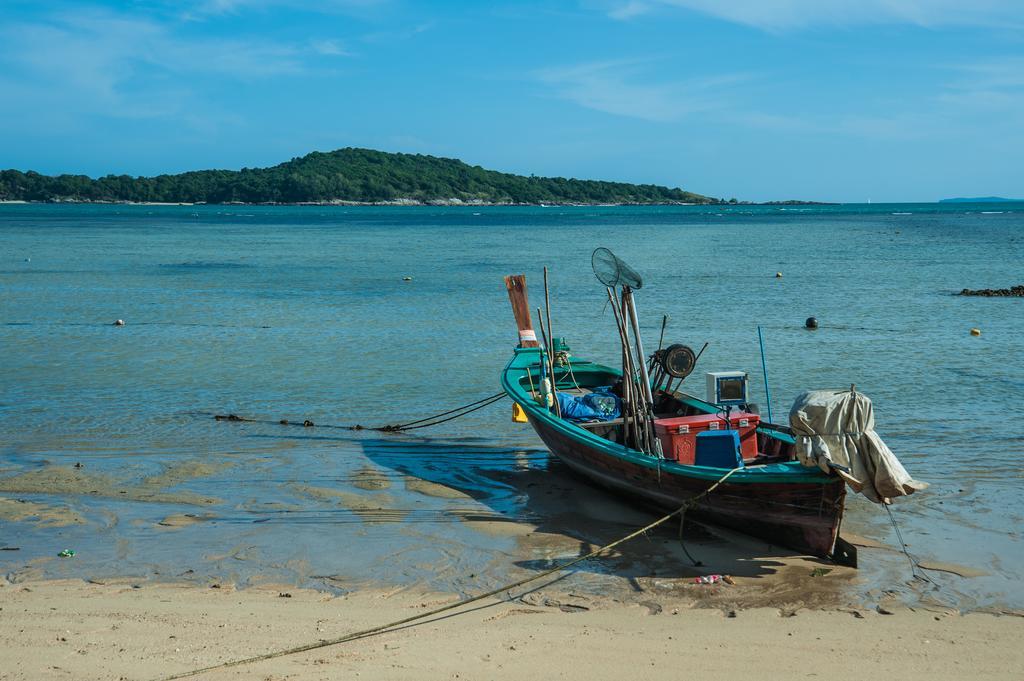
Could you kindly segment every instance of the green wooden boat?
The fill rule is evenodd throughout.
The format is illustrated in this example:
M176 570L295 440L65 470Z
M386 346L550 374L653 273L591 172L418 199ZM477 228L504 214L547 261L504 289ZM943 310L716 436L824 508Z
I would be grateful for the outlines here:
M674 510L701 494L730 469L690 464L640 450L628 437L629 417L580 423L560 417L542 395L541 384L552 376L555 391L578 396L618 382L623 372L576 356L563 347L552 347L560 361L551 364L532 331L522 276L506 279L520 331L520 343L501 375L501 385L553 455L572 470L603 487L658 509ZM804 466L793 458L795 440L786 427L761 422L749 432L742 464L723 484L696 504L687 514L801 553L848 563L856 560L851 546L837 540L844 509L846 487L841 477ZM720 407L692 395L656 388L653 397L654 424L672 424L721 413Z

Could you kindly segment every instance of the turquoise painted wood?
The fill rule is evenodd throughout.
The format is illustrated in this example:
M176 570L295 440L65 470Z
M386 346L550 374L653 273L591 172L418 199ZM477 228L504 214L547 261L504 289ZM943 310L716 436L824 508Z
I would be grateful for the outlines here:
M525 412L527 419L552 453L574 471L611 490L632 497L640 503L674 511L692 499L697 500L687 514L755 536L799 552L825 558L832 558L842 520L846 492L843 480L787 459L794 439L770 426L758 428L760 451L765 454L765 462L739 468L709 496L702 493L724 476L728 469L684 464L648 455L555 416L533 398L531 388L540 388L540 348L518 348L500 378L504 390ZM570 356L567 365L556 368L556 389L587 388L613 384L622 374L615 369ZM687 410L715 414L717 407L692 396L673 395Z
M535 419L577 441L610 456L645 467L713 483L723 475L723 469L683 464L656 458L634 449L610 441L572 423L558 418L530 396L531 383L539 389L541 351L537 348L515 348L515 354L502 373L501 384L506 393L519 404L531 419ZM762 465L738 471L728 479L734 484L792 483L812 484L832 484L836 479L815 468L808 468L795 461ZM571 375L567 368L560 371L556 368L556 388L589 387L613 384L622 373L612 368L570 356ZM716 410L714 406L691 396L683 396L683 401L701 411L713 414ZM761 428L759 432L765 432L786 442L795 442L790 435Z

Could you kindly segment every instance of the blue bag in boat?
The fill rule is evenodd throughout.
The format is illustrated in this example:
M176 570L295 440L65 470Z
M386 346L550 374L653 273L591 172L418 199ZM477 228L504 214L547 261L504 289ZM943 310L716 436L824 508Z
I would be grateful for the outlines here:
M620 398L614 394L610 392L610 387L599 387L592 392L582 396L574 396L561 392L557 393L562 416L565 420L576 421L604 421L618 418L621 412Z

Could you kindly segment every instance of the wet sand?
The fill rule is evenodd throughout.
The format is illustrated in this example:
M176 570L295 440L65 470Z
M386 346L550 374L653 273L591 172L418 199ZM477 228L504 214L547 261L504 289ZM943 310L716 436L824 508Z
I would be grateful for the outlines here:
M0 477L0 522L0 574L17 583L67 577L105 582L132 575L145 584L184 581L204 587L214 583L245 588L274 582L344 594L378 587L472 595L542 572L592 551L649 523L655 516L566 473L559 465L533 452L467 443L395 440L345 440L352 463L330 469L311 457L310 462L285 457L241 463L226 457L187 458L155 467L104 466L94 459L83 468L52 463ZM775 607L783 609L917 606L994 611L999 602L977 603L963 594L986 573L946 561L924 561L935 583L913 579L899 550L871 538L847 534L861 550L861 571L800 556L739 534L690 522L682 529L673 521L603 556L578 565L565 581L578 593L633 602L658 594L717 608ZM695 577L730 574L736 585L725 590L694 588ZM64 547L78 552L72 560L56 558Z
M752 678L777 679L809 678L854 679L896 676L907 681L964 678L1019 679L1024 671L1024 618L923 609L894 609L890 615L868 610L701 609L676 597L651 595L638 603L586 596L546 588L514 599L486 601L392 632L242 666L203 673L199 680L251 678L298 681L334 678L407 679L519 679L523 678L606 679ZM452 596L373 590L338 597L320 592L271 585L240 591L169 585L134 587L130 584L97 585L73 581L50 581L24 585L0 583L0 668L11 681L59 679L152 679L331 638L405 618L453 601Z
M283 457L237 466L227 459L179 461L129 477L119 471L47 465L0 478L0 519L12 532L0 537L5 577L0 578L0 668L12 679L150 679L377 626L550 570L648 524L655 516L578 480L537 454L471 444L361 441L347 469ZM1024 654L1015 643L1024 632L1022 613L995 606L963 616L972 605L956 590L911 578L899 550L870 537L850 535L866 565L892 564L893 571L856 570L797 555L740 534L689 522L682 527L670 522L600 557L446 616L379 636L200 677L212 679L429 678L679 678L680 670L725 679L748 678L751 668L770 680L825 674L840 679L897 671L905 679L960 678L962 669L991 678L1021 678ZM964 585L976 578L964 565L925 562L942 584ZM730 583L699 584L697 577L728 574ZM79 549L72 559L56 557L64 545Z
M162 463L92 458L82 468L51 463L8 469L0 485L0 678L146 680L368 629L546 572L649 524L656 516L575 478L541 452L466 442L331 439L330 458L283 448L276 456L184 458ZM514 590L399 630L327 648L201 675L201 679L518 679L526 676L573 679L678 679L682 675L745 680L755 668L764 679L804 678L814 674L842 680L897 673L902 679L1019 678L1024 674L1024 616L989 602L983 608L963 595L979 578L967 567L936 561L926 562L936 583L913 579L899 550L876 537L848 535L861 551L862 570L833 565L718 528L673 521L602 555ZM698 577L728 574L730 583L700 584ZM77 549L73 558L57 557L62 548Z
M59 506L19 499L0 497L0 521L8 522L31 521L37 522L39 526L45 528L84 524L85 520L81 515L66 506Z
M213 505L221 502L217 497L201 495L186 491L170 492L165 489L193 479L206 477L225 469L230 465L224 461L214 464L197 461L188 461L183 463L165 467L161 473L136 480L128 480L110 475L67 466L52 465L13 476L0 478L0 492L13 492L71 496L91 496L122 500L194 505Z
M176 513L168 516L158 523L159 526L174 529L185 527L215 519L216 515L200 515L188 513Z

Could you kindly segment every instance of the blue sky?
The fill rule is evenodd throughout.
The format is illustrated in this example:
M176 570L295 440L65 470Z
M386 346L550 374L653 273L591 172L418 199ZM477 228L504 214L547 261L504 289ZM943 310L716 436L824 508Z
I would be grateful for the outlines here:
M152 174L197 169L272 165L311 151L353 146L448 156L507 172L667 184L710 195L755 200L798 198L844 201L927 201L957 195L1024 195L1024 2L1013 0L581 0L523 2L374 0L148 0L72 3L5 0L0 28L0 167L45 172Z

